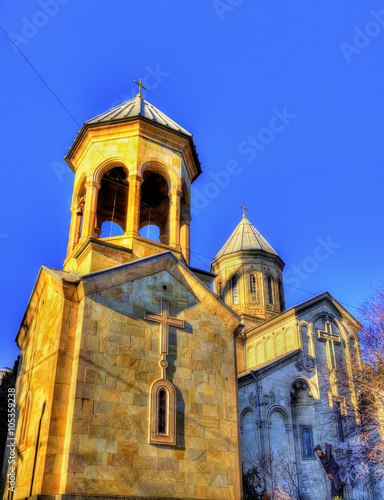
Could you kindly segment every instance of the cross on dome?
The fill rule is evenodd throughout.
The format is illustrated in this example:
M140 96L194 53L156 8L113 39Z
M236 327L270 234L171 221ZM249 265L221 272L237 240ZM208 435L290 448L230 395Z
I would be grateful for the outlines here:
M245 206L244 202L243 205L240 207L243 211L243 218L247 218L246 217L245 211L248 210Z
M140 77L140 82L137 82L135 79L134 82L139 85L139 94L138 92L137 97L143 97L141 93L141 88L145 88L143 89L147 90L142 84L142 80Z

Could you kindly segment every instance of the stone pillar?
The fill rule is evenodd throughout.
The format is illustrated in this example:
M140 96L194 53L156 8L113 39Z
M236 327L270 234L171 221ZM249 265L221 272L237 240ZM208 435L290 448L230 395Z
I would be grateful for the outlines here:
M77 215L77 211L78 207L77 202L71 206L71 213L72 211L70 226L68 245L67 253L67 257L70 255L73 249L77 244L79 239L78 237L81 226L82 216Z
M188 219L184 218L181 222L180 235L180 240L181 250L185 260L188 266L190 263L190 224L191 218L189 217Z
M141 189L141 185L143 178L139 175L135 173L128 177L129 188L128 195L127 211L126 224L125 234L132 236L138 236L139 234L140 211Z
M83 229L81 237L85 238L89 236L96 237L95 229L98 195L98 191L101 185L95 181L91 180L86 182L86 193L84 213L83 218Z
M176 189L172 189L170 193L171 194L170 219L170 234L169 245L178 248L180 247L180 214L181 200L182 192Z

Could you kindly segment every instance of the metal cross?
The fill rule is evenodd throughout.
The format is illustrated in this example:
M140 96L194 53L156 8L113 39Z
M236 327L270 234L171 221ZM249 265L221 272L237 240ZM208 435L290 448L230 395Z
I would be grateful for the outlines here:
M139 85L139 94L138 92L137 97L142 97L141 90L141 88L145 88L143 89L147 90L142 84L142 80L140 77L140 82L137 82L135 79L134 82Z
M240 207L243 211L243 218L244 218L246 217L245 210L248 210L245 206L244 202L243 205Z
M160 343L160 352L161 356L160 365L162 368L163 374L163 378L165 378L165 370L168 365L166 361L166 356L168 355L169 339L169 326L173 326L179 328L184 329L184 320L169 316L169 301L162 299L161 302L161 313L159 314L146 311L144 313L144 319L158 323L160 323L160 334L161 338Z

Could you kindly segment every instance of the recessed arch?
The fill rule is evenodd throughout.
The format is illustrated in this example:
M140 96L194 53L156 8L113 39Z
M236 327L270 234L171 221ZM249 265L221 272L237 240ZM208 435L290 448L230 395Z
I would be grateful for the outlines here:
M127 223L127 214L129 190L128 177L129 173L127 169L124 165L118 165L113 162L108 162L100 172L104 172L100 180L100 187L97 196L96 225L97 231L102 238L109 237L110 234L104 235L100 235L102 224L108 221L115 223L121 228L124 234Z
M142 164L140 171L140 175L144 178L145 172L149 170L162 176L167 181L168 187L168 193L173 189L178 189L178 179L176 175L171 168L167 167L161 163L156 159L152 159Z
M160 233L160 242L164 244L169 244L170 240L170 208L171 204L170 191L170 185L167 173L158 168L158 165L151 163L143 171L143 179L141 184L140 201L140 214L139 227L141 228L147 225L155 225L159 227Z
M296 382L304 382L308 387L309 391L308 395L319 401L320 397L319 388L306 377L302 375L300 375L291 379L287 386L287 399L290 400L291 396L291 391L293 387Z
M113 168L118 167L122 167L126 172L126 178L128 179L130 173L129 168L126 163L126 159L123 157L113 157L107 159L101 163L96 168L93 173L92 180L100 184L102 179L106 172L107 172Z

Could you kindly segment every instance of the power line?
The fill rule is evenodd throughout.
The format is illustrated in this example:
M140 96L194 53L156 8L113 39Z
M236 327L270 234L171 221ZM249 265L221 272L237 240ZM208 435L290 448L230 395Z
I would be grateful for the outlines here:
M34 66L17 46L1 25L0 28L11 43L44 84L59 103L76 124L80 127L82 126L79 123L45 80L37 70ZM207 265L197 255L208 258L211 262L213 260L212 258L203 254L190 250L190 251L203 265ZM316 295L315 293L290 285L285 284L283 285L301 291L310 295ZM339 302L344 305L358 310L358 307L343 302ZM116 174L123 180L124 180L117 171ZM154 218L153 219L159 227L158 221ZM106 159L103 153L99 150L102 156ZM138 196L136 194L136 198L140 201ZM150 210L142 204L145 209Z
M33 65L23 53L16 45L9 35L7 33L1 25L0 28L15 48L21 55L24 59L37 75L44 84L59 103L64 109L67 113L78 126L81 127L81 126L74 117L68 109L63 103L45 80Z

